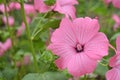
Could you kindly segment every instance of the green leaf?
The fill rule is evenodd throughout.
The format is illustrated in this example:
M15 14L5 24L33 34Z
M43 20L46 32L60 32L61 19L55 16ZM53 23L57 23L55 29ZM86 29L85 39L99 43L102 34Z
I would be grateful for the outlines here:
M120 36L120 32L116 33L110 38L110 41L112 41L116 39L119 34Z
M45 72L44 74L35 73L31 73L27 74L25 77L24 76L22 80L68 80L66 78L62 73L58 72Z
M60 20L58 19L48 19L44 21L45 22L40 23L40 25L32 35L32 40L34 40L35 38L35 40L39 39L41 32L44 32L45 30L50 28L50 27L54 28L58 27L58 26L60 22Z
M0 0L0 3L3 3L3 0Z

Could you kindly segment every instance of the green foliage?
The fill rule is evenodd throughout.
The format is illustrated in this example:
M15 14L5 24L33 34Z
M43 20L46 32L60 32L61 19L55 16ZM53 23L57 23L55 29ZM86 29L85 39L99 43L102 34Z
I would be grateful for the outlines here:
M45 72L44 74L34 73L30 73L25 76L22 80L67 80L63 74L59 72Z

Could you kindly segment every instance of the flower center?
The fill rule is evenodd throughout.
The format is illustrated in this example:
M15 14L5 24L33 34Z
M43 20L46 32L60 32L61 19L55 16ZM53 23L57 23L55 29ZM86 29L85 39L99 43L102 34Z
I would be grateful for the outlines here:
M75 49L77 53L85 51L84 50L84 46L78 43L75 48Z

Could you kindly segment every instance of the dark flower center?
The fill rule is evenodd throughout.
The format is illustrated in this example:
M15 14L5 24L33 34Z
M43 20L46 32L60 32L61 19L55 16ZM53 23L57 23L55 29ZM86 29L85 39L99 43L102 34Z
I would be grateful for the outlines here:
M82 45L78 43L78 45L77 43L75 49L77 53L85 51L84 50L84 45Z

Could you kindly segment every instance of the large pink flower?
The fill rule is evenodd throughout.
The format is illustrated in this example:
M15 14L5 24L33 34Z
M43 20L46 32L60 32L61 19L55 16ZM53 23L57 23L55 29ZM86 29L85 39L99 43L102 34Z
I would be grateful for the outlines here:
M97 63L97 61L101 59L102 57L107 55L108 53L108 40L106 36L103 33L99 32L98 31L100 27L97 19L92 19L88 17L84 17L86 18L78 18L72 21L67 18L62 19L61 24L60 22L60 27L53 32L51 39L51 43L48 47L49 50L53 50L52 51L54 54L59 56L59 57L55 62L56 65L61 69L69 68L68 69L69 73L73 75L74 76L79 76L84 75L84 74L93 72L96 67Z
M111 58L109 64L111 67L114 67L106 73L106 76L107 80L120 80L120 36L118 36L116 42L117 49L116 54L116 55Z

